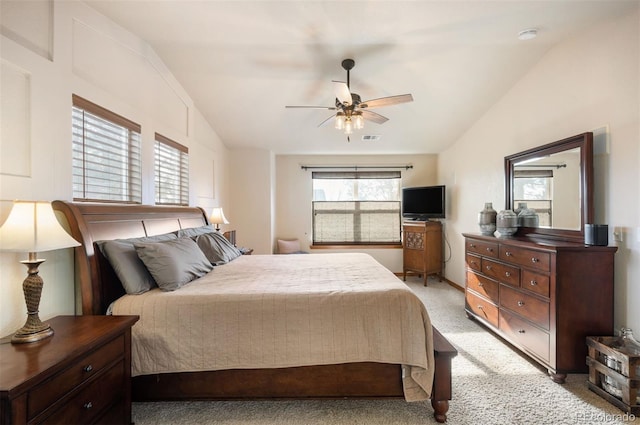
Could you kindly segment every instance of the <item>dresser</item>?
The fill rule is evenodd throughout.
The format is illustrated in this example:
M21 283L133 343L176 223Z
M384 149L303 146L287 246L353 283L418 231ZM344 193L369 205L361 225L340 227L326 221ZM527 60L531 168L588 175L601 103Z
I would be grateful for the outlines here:
M592 335L607 335L613 332L614 257L617 247L587 246L579 243L517 237L498 238L476 234L463 234L465 241L466 280L465 291L465 311L470 318L477 320L528 356L547 368L554 381L563 383L567 373L583 373L588 370L585 360L587 356L586 337Z
M425 287L427 284L427 279L428 275L437 274L442 281L443 264L442 249L442 224L438 221L416 221L414 222L403 222L403 277L405 281L408 270L422 275Z
M0 343L0 424L7 424L131 424L131 327L138 320L138 316L59 316L47 321L55 331L53 337L34 343L20 344Z

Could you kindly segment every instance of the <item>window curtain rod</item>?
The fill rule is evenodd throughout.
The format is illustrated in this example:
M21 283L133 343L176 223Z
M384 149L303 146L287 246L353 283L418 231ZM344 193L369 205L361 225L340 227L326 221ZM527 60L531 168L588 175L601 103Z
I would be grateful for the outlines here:
M343 170L353 170L355 171L367 169L402 169L406 170L413 169L413 165L388 166L310 166L302 165L301 168L303 170L311 170L330 169L334 170L338 169Z

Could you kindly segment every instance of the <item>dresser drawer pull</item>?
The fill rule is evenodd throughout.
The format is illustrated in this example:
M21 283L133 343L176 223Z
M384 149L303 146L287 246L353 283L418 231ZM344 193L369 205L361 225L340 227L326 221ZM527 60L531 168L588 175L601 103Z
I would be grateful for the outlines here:
M531 280L530 283L531 286L536 286L538 284L537 281L533 280Z
M471 243L468 245L472 248L475 248L477 246L475 244Z
M525 333L525 330L524 329L520 329L519 328L518 333L523 334Z
M538 263L540 260L538 258L534 257L531 258L532 263Z
M487 247L486 250L488 252L493 252L493 249L489 247Z
M88 402L86 403L85 403L83 407L88 410L92 408L93 407L92 402Z
M512 253L510 251L506 251L505 255L508 257L512 256Z
M477 307L479 310L483 310L483 306L482 305L478 305Z
M483 287L484 286L482 282L478 282L478 286L481 287Z
M486 268L488 270L492 270L492 267L489 265L487 265Z
M517 302L517 305L521 307L525 305L525 304L524 302L520 300L520 301Z
M86 366L82 369L87 373L92 371L93 369L92 365L90 364Z
M511 275L511 273L507 271L506 273L505 271L505 276L508 277L512 276Z

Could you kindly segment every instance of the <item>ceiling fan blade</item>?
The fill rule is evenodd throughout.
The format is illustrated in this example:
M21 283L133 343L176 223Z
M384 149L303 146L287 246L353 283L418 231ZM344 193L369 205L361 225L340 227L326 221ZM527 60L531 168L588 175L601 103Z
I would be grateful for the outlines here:
M366 120L374 122L378 124L382 124L387 121L389 119L377 113L367 110L361 110L362 114L362 117Z
M351 94L349 88L346 83L338 81L332 81L334 84L334 89L336 97L342 104L347 105L351 105L353 102Z
M293 105L295 106L285 106L285 108L295 108L314 109L331 110L335 110L337 109L336 107L316 106L297 106Z
M385 97L374 99L369 100L361 103L360 106L362 108L375 108L385 106L389 106L402 103L412 102L413 98L411 94L403 94L405 95L400 95Z
M319 124L318 127L321 127L327 124L332 121L335 117L335 115L332 115L326 119Z

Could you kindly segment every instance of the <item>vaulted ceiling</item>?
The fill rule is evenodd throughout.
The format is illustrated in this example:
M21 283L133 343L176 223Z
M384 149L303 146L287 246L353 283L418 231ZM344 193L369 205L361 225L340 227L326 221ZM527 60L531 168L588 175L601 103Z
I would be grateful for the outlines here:
M346 0L324 1L110 0L87 0L89 5L148 42L193 99L197 107L229 148L255 148L271 150L278 154L386 154L439 153L452 144L520 79L555 45L580 34L591 26L621 15L638 5L638 1L610 0L538 0L358 1ZM351 73L351 87L363 100L411 92L414 102L375 109L390 120L383 124L366 122L364 130L355 131L348 143L345 135L331 124L317 127L334 112L314 109L285 109L285 105L334 106L335 96L332 80L347 80L340 61L352 57L356 64ZM525 41L518 40L518 32L528 28L538 28L538 37ZM376 141L362 141L362 135L382 136Z

